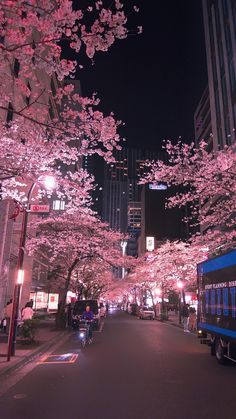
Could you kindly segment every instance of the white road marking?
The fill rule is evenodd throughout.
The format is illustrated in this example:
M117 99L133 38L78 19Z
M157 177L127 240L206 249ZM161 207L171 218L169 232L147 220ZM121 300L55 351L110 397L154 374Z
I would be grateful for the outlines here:
M18 393L20 394L16 394L12 397L15 399L23 399L27 397L27 395L26 394L22 394Z
M5 393L12 387L22 379L30 372L36 367L39 366L37 362L37 361L41 356L42 358L42 353L39 353L33 357L32 356L32 360L21 366L17 369L15 369L10 373L8 375L4 375L4 380L1 380L0 385L0 397ZM67 335L66 335L59 341L53 345L51 347L47 353L48 356L52 353L65 342L68 340L71 335L69 334Z

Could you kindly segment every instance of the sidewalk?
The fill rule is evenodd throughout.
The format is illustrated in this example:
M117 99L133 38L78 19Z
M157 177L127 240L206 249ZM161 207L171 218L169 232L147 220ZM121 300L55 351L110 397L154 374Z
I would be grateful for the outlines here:
M183 324L181 323L180 325L179 320L179 313L175 314L174 311L169 311L168 314L168 320L166 321L170 322L170 324L180 328L183 329ZM196 331L191 331L191 333L195 335L196 333Z
M168 314L168 321L173 325L183 329L183 325L179 323L179 316L178 312L176 315L174 311L169 311Z
M59 331L55 329L53 320L41 320L36 333L36 341L32 344L28 344L20 342L16 342L15 356L11 357L10 361L7 363L7 336L0 332L0 377L5 374L9 374L14 370L26 363L32 358L41 352L48 350L53 344L58 342L69 331Z

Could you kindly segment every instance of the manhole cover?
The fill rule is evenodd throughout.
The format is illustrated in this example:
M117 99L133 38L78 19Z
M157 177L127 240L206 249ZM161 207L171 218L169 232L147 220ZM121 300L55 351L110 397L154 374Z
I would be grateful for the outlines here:
M68 353L64 354L57 354L47 355L41 359L39 363L74 363L76 360L78 356L78 354L71 353Z

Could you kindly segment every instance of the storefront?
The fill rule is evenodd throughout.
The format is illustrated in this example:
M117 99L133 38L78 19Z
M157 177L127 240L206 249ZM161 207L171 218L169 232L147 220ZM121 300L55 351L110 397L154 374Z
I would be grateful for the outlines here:
M56 311L58 307L59 298L59 294L55 293L47 293L43 291L36 291L30 293L30 297L33 301L33 309L36 311L46 311L44 312Z

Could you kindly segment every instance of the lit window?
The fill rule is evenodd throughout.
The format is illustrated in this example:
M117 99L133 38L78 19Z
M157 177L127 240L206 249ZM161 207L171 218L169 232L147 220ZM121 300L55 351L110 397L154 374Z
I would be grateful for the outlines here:
M58 200L54 200L53 203L53 210L64 210L65 208L65 201Z

